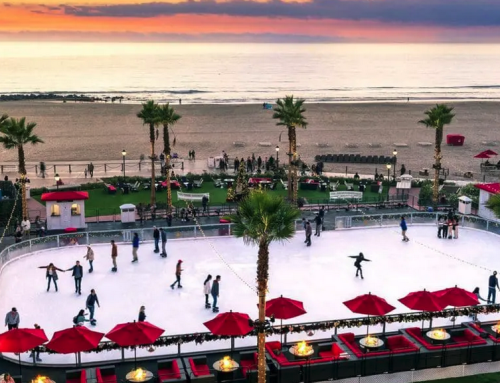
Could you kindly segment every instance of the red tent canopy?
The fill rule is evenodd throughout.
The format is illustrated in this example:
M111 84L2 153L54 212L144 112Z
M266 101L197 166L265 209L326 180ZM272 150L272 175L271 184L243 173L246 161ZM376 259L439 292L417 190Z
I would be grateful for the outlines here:
M371 315L384 315L395 309L395 307L391 305L384 299L370 293L363 295L359 296L349 301L343 302L352 312L360 314Z
M281 296L281 297L270 300L266 302L265 316L269 317L273 316L277 319L289 319L297 317L306 313L302 302Z
M128 323L116 325L111 331L106 334L106 337L117 344L122 347L135 346L154 343L162 334L164 330L148 322L131 322L133 323Z
M47 343L46 347L56 352L64 354L88 351L96 348L103 337L105 333L101 333L90 330L82 326L78 326L55 332L49 343Z
M446 303L434 293L429 291L424 290L410 293L406 296L398 300L409 308L413 310L424 311L440 311L446 307Z
M2 334L0 334L0 352L22 353L30 350L46 342L48 339L43 329L32 329L22 328L20 329L13 329Z
M42 201L63 201L84 200L88 200L89 196L88 192L82 191L63 191L59 192L57 191L55 192L43 193L41 197Z
M250 317L246 314L234 312L230 311L229 313L225 313L217 315L218 316L213 319L203 324L215 335L228 336L240 336L245 335L252 331L253 327L249 323Z

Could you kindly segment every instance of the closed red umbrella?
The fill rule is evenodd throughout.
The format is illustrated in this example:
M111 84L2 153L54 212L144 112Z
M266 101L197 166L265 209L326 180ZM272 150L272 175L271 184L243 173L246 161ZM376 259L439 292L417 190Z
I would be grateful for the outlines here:
M88 329L82 326L78 326L55 332L51 340L46 345L47 348L62 354L76 353L91 350L97 347L104 335L104 333L96 332Z
M345 305L354 313L377 316L381 316L386 314L395 309L395 307L391 305L384 299L370 293L363 295L359 296L351 300L342 303ZM369 324L367 327L367 333L368 335ZM384 329L385 332L385 326Z
M133 322L129 323L121 324L115 326L111 331L106 334L106 337L120 346L125 347L142 345L154 343L161 335L164 331L164 330L148 322Z
M228 336L240 336L245 335L252 331L253 327L249 323L250 317L246 314L235 312L230 311L229 313L225 313L219 314L213 319L209 321L203 324L215 335Z
M466 306L471 306L479 304L477 296L471 292L465 290L456 286L454 287L445 289L434 292L435 295L442 300L446 307L447 306L461 307Z
M19 357L19 370L21 375L21 364L20 353L28 351L46 342L48 339L43 329L34 329L22 328L20 329L13 329L2 334L0 334L0 352L6 352L17 353Z
M406 296L398 300L409 308L413 310L424 311L440 311L446 307L446 303L434 293L429 291L424 290L410 293Z
M268 317L273 317L281 320L280 323L281 328L283 319L291 319L297 317L306 313L302 302L288 298L286 298L281 295L281 297L270 300L266 302L266 306L265 315ZM280 336L280 342L282 345L282 333Z

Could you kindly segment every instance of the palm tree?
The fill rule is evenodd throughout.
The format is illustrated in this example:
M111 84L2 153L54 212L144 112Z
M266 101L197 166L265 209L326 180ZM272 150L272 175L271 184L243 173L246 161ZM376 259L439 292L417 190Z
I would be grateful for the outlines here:
M159 121L163 126L163 137L165 160L166 175L167 177L166 181L167 185L167 206L168 212L171 212L172 202L172 198L170 180L170 156L171 152L170 139L169 129L180 120L181 116L175 112L174 108L167 103L166 105L163 105L158 108L158 115ZM174 136L173 146L175 146L175 140L176 142L175 135Z
M496 194L496 195L491 196L487 202L486 203L486 207L493 211L493 212L500 220L500 194Z
M433 165L434 169L433 201L436 207L438 203L439 193L439 176L441 168L441 163L442 157L441 148L443 137L444 126L451 123L455 115L451 113L454 109L444 104L437 104L435 107L425 112L428 117L423 120L419 121L419 123L425 125L426 127L435 129L435 150L434 154L435 164Z
M0 137L0 141L6 149L18 149L18 165L21 183L22 197L22 208L23 218L28 216L26 196L26 185L25 181L26 177L26 170L24 145L30 144L35 145L39 143L44 143L43 139L32 133L37 123L27 123L25 118L18 119L12 118L8 119L6 115L0 117L0 133L4 134Z
M149 125L149 132L151 148L151 157L150 155L151 163L151 207L155 204L156 199L155 194L155 139L156 141L155 132L155 128L158 124L159 120L158 115L158 105L153 101L149 101L142 104L142 109L137 115L138 118L142 119L144 125Z
M272 242L282 242L291 238L295 232L295 220L301 216L298 209L284 201L281 196L274 196L262 191L254 191L239 203L237 213L229 217L233 225L233 233L236 237L243 238L245 244L253 244L258 245L257 276L259 311L259 321L262 325L265 321L266 292L268 288L269 270L269 247ZM258 383L266 383L265 340L265 331L263 326L258 326Z
M277 106L274 110L273 119L279 119L278 126L286 126L288 130L289 148L288 156L289 158L288 181L288 199L293 203L297 203L297 189L298 185L297 174L297 160L298 162L297 148L296 127L306 128L308 124L303 114L306 110L303 106L305 100L302 99L294 100L294 96L286 96L285 99L277 99Z

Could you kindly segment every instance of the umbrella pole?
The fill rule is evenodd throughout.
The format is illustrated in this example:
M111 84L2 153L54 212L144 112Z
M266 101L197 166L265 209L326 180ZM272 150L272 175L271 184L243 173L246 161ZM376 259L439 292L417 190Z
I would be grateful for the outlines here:
M135 369L137 369L136 358L136 348L137 348L135 345L134 350L134 361Z
M282 328L283 330L282 321L284 320L280 319L280 341L281 349L283 349L283 337Z
M230 354L232 359L234 347L235 344L234 343L234 336L231 336L231 347Z
M368 322L367 327L367 336L369 336L369 322ZM368 317L368 321L369 321L369 315L368 315L367 319Z
M21 353L18 353L19 361L19 373L22 377L22 373L21 358Z

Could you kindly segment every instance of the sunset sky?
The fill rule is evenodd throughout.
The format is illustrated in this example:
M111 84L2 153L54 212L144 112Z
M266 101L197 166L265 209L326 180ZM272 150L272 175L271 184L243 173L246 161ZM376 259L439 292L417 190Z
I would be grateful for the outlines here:
M155 1L139 0L13 0L0 4L0 40L38 40L119 41L268 42L476 42L495 43L500 42L500 0L162 0Z

